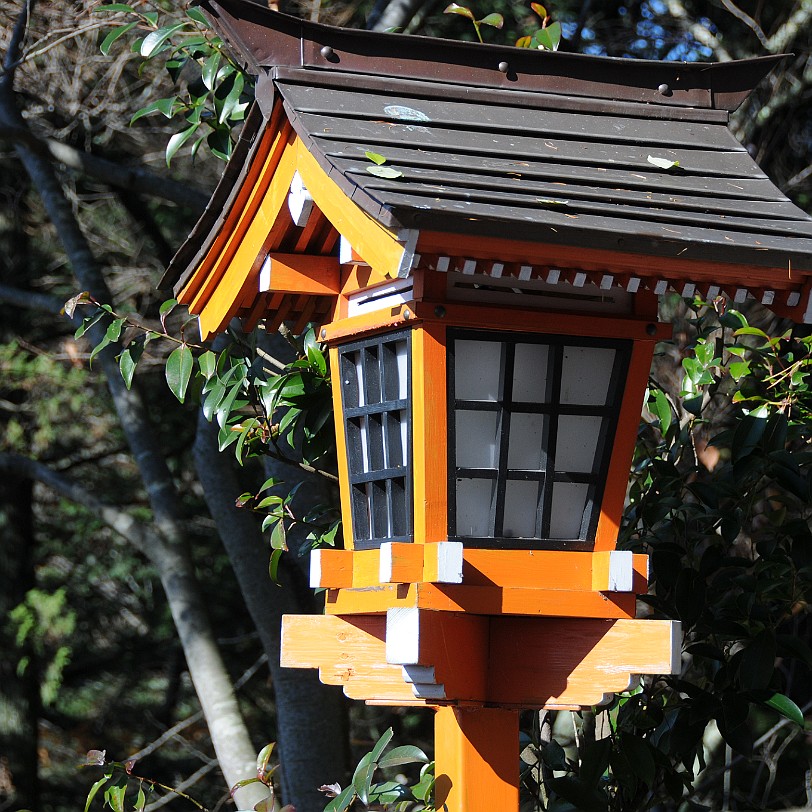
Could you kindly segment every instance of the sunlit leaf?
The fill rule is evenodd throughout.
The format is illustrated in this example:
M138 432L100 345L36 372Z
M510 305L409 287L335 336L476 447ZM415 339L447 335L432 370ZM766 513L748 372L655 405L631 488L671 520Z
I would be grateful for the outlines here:
M456 3L453 2L445 8L443 12L445 14L456 14L467 17L473 21L475 17L471 10Z
M667 170L679 167L679 161L648 155L647 158L647 162L659 168Z
M377 153L370 151L365 151L365 155L369 160L378 165L381 165L385 163L387 159L383 156Z
M539 3L532 2L530 5L531 10L540 17L542 21L548 16L547 11L545 7Z
M784 716L802 727L804 726L804 717L803 713L796 703L783 694L775 693L763 703L776 710Z
M172 159L177 152L189 138L193 136L197 129L198 124L193 124L188 128L179 133L174 134L168 141L166 149L166 161L168 167Z
M162 47L172 35L185 28L187 24L184 22L165 27L160 28L147 35L143 40L140 47L140 53L142 57L148 59L156 55Z
M108 773L94 783L89 791L84 809L84 812L88 812L90 806L94 798L98 792L112 777L112 773Z
M365 168L367 172L377 177L388 179L395 179L403 176L402 172L391 167L385 166L370 166Z
M113 43L133 28L138 23L134 22L130 22L116 28L109 32L100 45L100 50L103 55L107 56Z
M504 19L502 15L498 13L490 13L478 21L480 25L487 25L499 29L503 27L504 23Z
M167 357L165 372L167 383L171 391L180 402L184 402L188 385L193 371L194 361L191 349L186 345L180 345Z

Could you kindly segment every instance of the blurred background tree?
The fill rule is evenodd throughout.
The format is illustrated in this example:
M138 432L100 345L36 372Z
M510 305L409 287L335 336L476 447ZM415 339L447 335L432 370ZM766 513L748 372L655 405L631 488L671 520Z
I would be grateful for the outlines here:
M157 114L129 121L139 108L177 93L171 74L130 52L131 33L99 50L115 23L86 0L41 3L0 1L3 71L0 75L0 245L0 428L0 525L4 532L0 552L0 682L0 809L72 809L83 804L89 781L75 768L89 748L105 749L116 760L141 752L144 774L187 790L213 810L222 802L225 785L250 772L254 752L269 740L279 740L284 797L305 812L324 806L314 787L343 777L349 765L346 706L309 674L278 669L278 616L317 608L304 583L305 560L286 557L279 589L267 576L268 548L252 515L233 509L236 496L270 475L256 466L235 470L230 455L218 455L211 427L167 393L160 350L142 360L131 392L123 387L110 350L88 363L92 341L76 340L60 306L82 288L157 327L162 296L155 290L163 268L200 213L223 166L203 147L191 158L189 138L166 169L165 150L178 125ZM734 130L776 183L802 207L812 209L812 2L787 2L563 0L548 9L563 28L562 49L615 56L708 61L793 52L735 116ZM736 798L726 777L742 757L707 738L708 753L722 748L721 758L698 781L713 808L784 808L805 803L803 737L785 745L785 727L772 735L768 776L750 766L746 799ZM473 30L433 0L380 0L366 3L314 2L281 4L281 10L329 23L473 39ZM376 740L391 723L398 739L430 748L431 718L425 713L354 707L351 730L356 751ZM511 42L538 26L529 6L498 1L471 6L478 17L495 11L506 17L503 31L482 29L486 41ZM674 365L706 330L674 303L681 343L660 371L675 404L680 400ZM664 457L692 442L694 425L681 434L649 420L641 462ZM628 543L649 546L670 513L631 514ZM528 759L546 750L555 719L539 714L528 720ZM684 501L689 462L660 472L670 483L669 498ZM681 570L696 551L660 549L660 573ZM138 2L139 12L186 19L172 4ZM616 801L612 808L656 808L650 794ZM561 716L555 736L572 748L571 724ZM596 721L587 714L576 726L590 744ZM199 79L188 68L177 77L183 89ZM688 426L691 417L680 407L673 426ZM805 609L794 620L795 634L803 638ZM678 587L665 577L664 601ZM695 594L697 575L679 595ZM577 808L560 799L548 808ZM539 784L527 776L537 804ZM537 759L539 774L552 766Z

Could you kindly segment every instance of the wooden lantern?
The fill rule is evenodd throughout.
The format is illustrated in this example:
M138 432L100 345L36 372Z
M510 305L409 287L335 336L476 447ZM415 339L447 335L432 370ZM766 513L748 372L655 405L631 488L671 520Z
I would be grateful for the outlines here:
M686 296L757 298L783 315L811 320L812 222L773 186L727 129L727 117L777 61L770 58L714 65L644 63L335 29L280 15L243 0L203 0L201 6L243 66L257 76L257 99L211 205L167 271L178 299L199 316L202 336L210 338L237 316L247 327L316 324L330 349L345 548L318 550L312 555L311 584L327 589L326 615L284 618L282 665L318 668L321 679L366 702L437 707L438 800L454 812L518 808L517 746L519 709L597 706L642 674L677 673L680 662L679 623L636 618L636 595L647 590L648 558L615 549L631 459L654 345L666 332L656 317L656 296L672 288Z

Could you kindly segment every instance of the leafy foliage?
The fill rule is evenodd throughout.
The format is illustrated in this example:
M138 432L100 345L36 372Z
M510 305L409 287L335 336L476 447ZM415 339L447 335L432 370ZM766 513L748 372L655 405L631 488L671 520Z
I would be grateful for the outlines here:
M236 65L223 47L223 41L214 35L205 17L198 8L189 8L179 22L176 17L162 18L159 11L141 11L127 4L115 3L96 7L96 13L121 14L136 18L112 28L99 45L103 54L107 55L116 41L147 30L146 35L132 40L130 48L146 62L159 58L178 89L174 95L155 100L135 112L131 119L131 124L148 115L159 113L168 119L179 118L183 119L182 128L169 139L165 151L167 166L181 148L191 141L191 156L195 157L204 142L214 155L226 161L230 156L234 145L233 128L244 119L246 111L253 97L253 83ZM188 83L183 81L184 69L191 64L197 65L199 77Z

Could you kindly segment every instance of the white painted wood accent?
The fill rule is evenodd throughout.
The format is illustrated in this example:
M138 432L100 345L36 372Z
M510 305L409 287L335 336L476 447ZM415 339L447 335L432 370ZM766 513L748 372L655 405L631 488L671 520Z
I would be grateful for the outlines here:
M519 270L518 279L522 281L528 281L531 277L533 268L529 265L522 265Z
M546 280L547 283L552 284L558 284L560 277L560 273L561 273L559 269L549 269Z
M667 292L668 286L668 282L665 280L660 280L656 283L654 291L656 295L661 295Z
M767 306L771 305L774 301L775 295L775 291L771 290L765 290L762 296L761 303Z
M271 260L269 255L266 257L260 270L259 281L259 286L258 288L259 292L267 292L271 290Z
M670 673L674 675L680 674L682 665L682 640L683 636L681 622L679 621L671 621L671 669Z
M611 289L614 281L614 276L610 274L604 274L601 279L600 284L600 289L605 290Z
M503 274L504 270L504 264L499 262L495 262L492 264L489 274L494 278L501 278Z
M583 272L577 272L574 277L572 282L573 286L579 288L584 286L587 280L587 274Z
M392 542L383 542L380 547L379 570L379 581L382 583L392 583Z
M397 271L397 278L404 278L408 276L414 266L415 258L415 253L420 232L416 229L405 229L400 232L397 237L398 241L403 244L403 253Z
M446 256L442 256L438 258L436 269L438 272L447 273L449 268L450 262L450 257Z
M633 591L633 555L631 551L611 551L609 561L609 574L608 591L621 592L629 592Z
M711 300L716 298L720 292L720 287L715 285L711 285L708 289L707 294L707 299Z
M688 298L693 297L696 289L696 285L694 283L688 282L684 285L681 295L684 298Z
M406 683L420 683L424 684L429 683L436 684L435 671L434 666L411 665L404 665L402 668L403 678Z
M322 573L322 567L321 556L322 550L318 549L314 549L311 553L310 560L310 587L315 589L321 587Z
M340 235L339 244L339 261L341 265L352 263L352 246L348 239L342 235Z
M631 293L636 293L639 289L641 281L639 277L630 277L626 287L627 291Z
M466 259L463 264L462 273L466 275L473 275L476 271L477 264L476 260L470 259Z
M413 694L419 699L428 700L441 700L446 699L445 689L443 684L436 685L436 684L416 683L412 685Z
M419 626L420 612L417 607L398 607L387 610L386 623L386 659L387 663L399 665L419 665L419 640L420 630Z
M449 541L436 542L437 557L438 583L463 584L463 542Z
M797 306L800 301L800 292L794 291L790 292L787 298L787 306L792 307Z
M745 288L738 288L735 293L734 298L734 302L739 303L743 303L747 298L748 294L748 290Z
M290 192L288 196L288 206L295 225L302 227L306 225L313 207L313 198L305 186L298 170L294 174L290 188Z
M389 307L395 307L413 300L413 278L406 278L393 280L389 282L351 294L348 298L348 316L352 316L375 311Z

